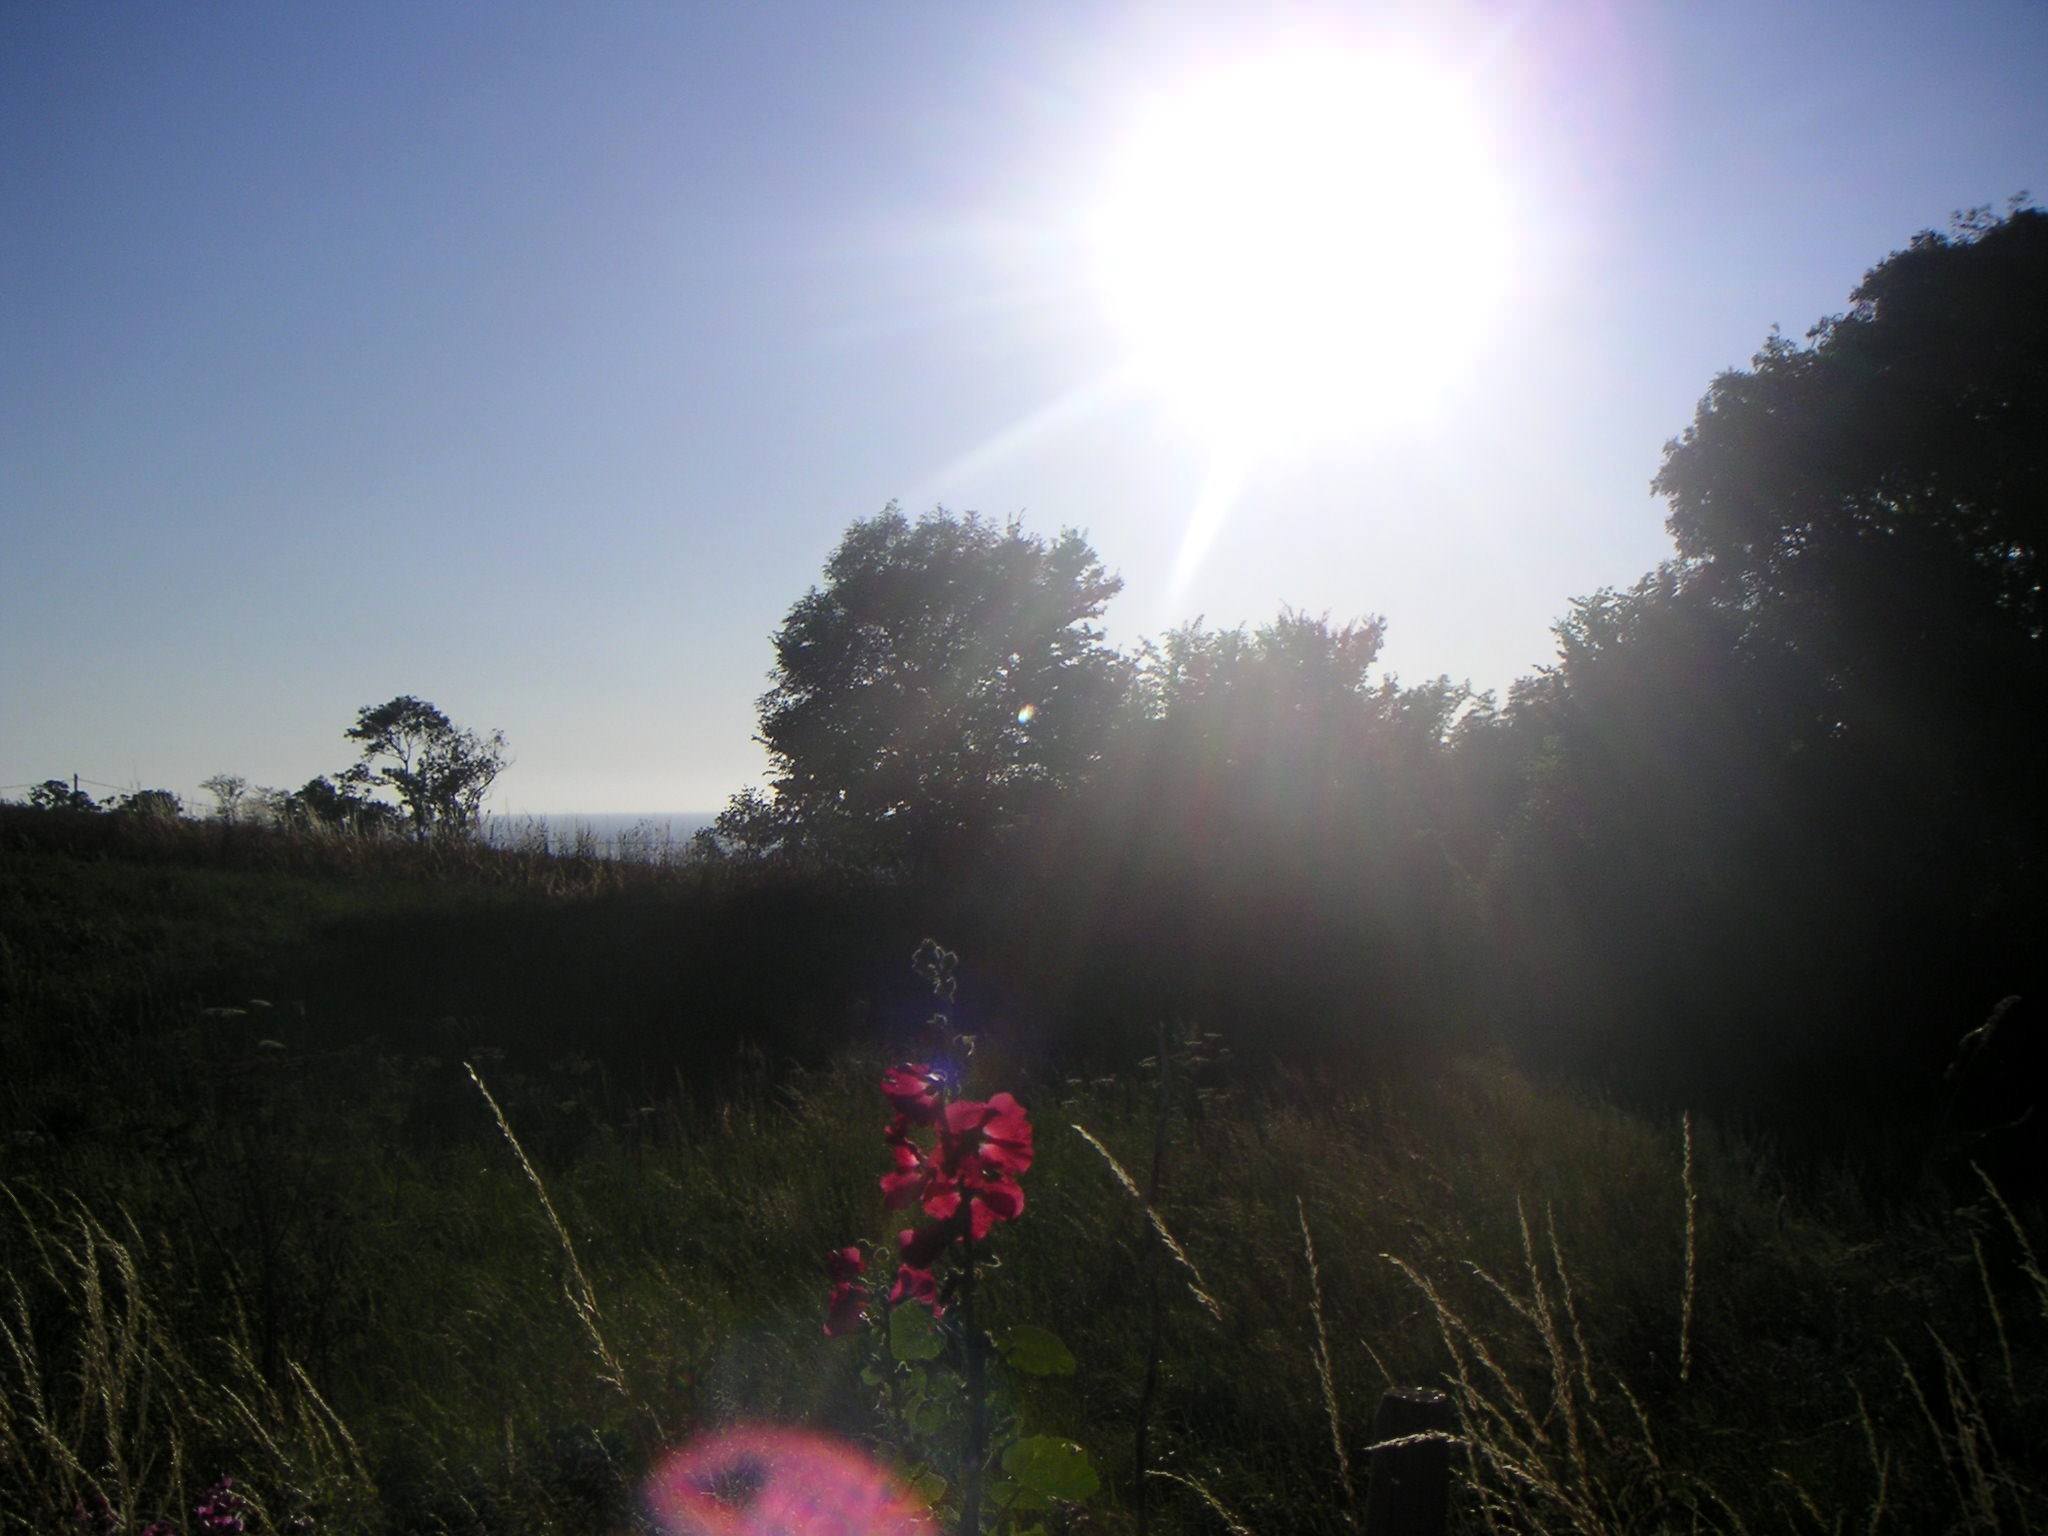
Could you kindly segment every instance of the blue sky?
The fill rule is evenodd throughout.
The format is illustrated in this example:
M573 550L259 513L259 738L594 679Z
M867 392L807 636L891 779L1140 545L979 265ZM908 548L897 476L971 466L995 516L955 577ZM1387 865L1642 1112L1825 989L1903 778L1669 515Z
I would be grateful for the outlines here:
M2048 5L1932 6L561 6L14 5L0 9L0 786L61 774L192 792L216 770L286 787L346 763L342 732L359 706L414 692L514 743L497 804L507 810L703 810L761 772L751 730L774 627L851 521L896 498L1082 528L1127 585L1108 617L1120 642L1199 614L1223 625L1295 608L1390 620L1389 667L1499 689L1551 657L1548 627L1573 595L1632 580L1670 551L1647 481L1715 372L1746 361L1774 322L1795 333L1841 305L1864 269L1955 209L2048 189ZM1280 34L1365 47L1419 36L1480 101L1515 216L1510 295L1425 418L1374 422L1246 471L1201 562L1176 580L1188 524L1215 464L1206 434L1152 400L1106 390L1121 344L1088 279L1077 223L1138 103ZM1389 218L1390 239L1458 242L1461 187Z

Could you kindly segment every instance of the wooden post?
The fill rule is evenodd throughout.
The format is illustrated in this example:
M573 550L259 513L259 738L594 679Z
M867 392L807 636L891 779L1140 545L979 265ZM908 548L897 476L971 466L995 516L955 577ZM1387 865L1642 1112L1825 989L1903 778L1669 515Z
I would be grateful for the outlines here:
M1456 1435L1457 1418L1449 1399L1440 1392L1389 1390L1382 1398L1375 1417L1363 1536L1443 1536L1447 1524L1450 1444L1447 1439L1425 1439L1406 1444L1388 1445L1383 1443L1426 1434Z

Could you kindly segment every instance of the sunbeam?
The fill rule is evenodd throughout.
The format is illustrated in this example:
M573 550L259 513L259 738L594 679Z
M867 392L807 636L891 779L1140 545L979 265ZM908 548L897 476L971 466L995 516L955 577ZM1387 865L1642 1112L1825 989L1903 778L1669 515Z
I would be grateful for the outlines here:
M1221 444L1213 452L1186 524L1156 624L1161 629L1186 616L1181 607L1245 487L1249 465L1241 450Z
M961 484L1001 464L1028 447L1067 428L1129 401L1135 393L1136 378L1128 368L1100 375L1060 395L976 444L921 479L911 497L916 505L945 500Z

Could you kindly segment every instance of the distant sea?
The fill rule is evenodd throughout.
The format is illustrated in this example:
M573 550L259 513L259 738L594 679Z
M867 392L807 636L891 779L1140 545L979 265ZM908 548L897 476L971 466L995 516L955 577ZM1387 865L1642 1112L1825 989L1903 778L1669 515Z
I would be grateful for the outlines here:
M712 824L715 812L592 813L487 813L484 822L484 838L494 845L513 848L542 849L561 855L589 851L606 858L659 861L682 856L696 832Z

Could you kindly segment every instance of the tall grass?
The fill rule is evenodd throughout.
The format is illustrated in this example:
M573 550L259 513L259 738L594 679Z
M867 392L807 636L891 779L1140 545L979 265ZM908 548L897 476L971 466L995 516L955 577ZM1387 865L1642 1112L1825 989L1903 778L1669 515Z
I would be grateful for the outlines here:
M39 1198L0 1184L8 1225L10 1266L0 1324L0 1529L49 1532L71 1527L81 1511L103 1511L116 1529L136 1529L157 1516L181 1517L219 1476L224 1459L255 1484L254 1513L268 1528L286 1530L294 1519L346 1521L373 1503L376 1491L359 1445L301 1366L288 1361L278 1380L264 1376L248 1329L239 1325L203 1342L182 1337L158 1302L147 1274L154 1246L124 1212L106 1221L78 1202Z
M1489 1531L1614 1533L1650 1530L2033 1530L2048 1520L2040 1453L2048 1330L2014 1331L2015 1300L2048 1323L2026 1224L1994 1191L1954 1212L1932 1202L1874 1216L1842 1192L1798 1194L1740 1145L1707 1145L1689 1120L1670 1141L1628 1118L1479 1069L1347 1106L1271 1107L1254 1121L1208 1128L1212 1157L1193 1147L1183 1191L1220 1165L1232 1174L1166 1214L1241 1323L1238 1338L1182 1334L1175 1372L1189 1395L1208 1379L1235 1382L1240 1415L1288 1430L1237 1439L1234 1460L1185 1442L1180 1453L1212 1458L1175 1476L1193 1496L1188 1514L1257 1532L1344 1525L1343 1469L1373 1449L1348 1427L1371 1417L1356 1398L1382 1384L1443 1387L1459 1413L1454 1526ZM1280 1183L1314 1191L1291 1214L1302 1283L1279 1288L1269 1255L1282 1240ZM1277 1389L1266 1355L1301 1359L1288 1402L1259 1400ZM1995 1225L2003 1252L1979 1263ZM1328 1341L1350 1336L1356 1368ZM1289 1347L1290 1311L1307 1337Z
M97 1499L129 1523L182 1514L224 1472L248 1489L259 1530L566 1533L616 1528L659 1444L738 1417L808 1422L883 1448L880 1422L848 1355L821 1340L822 1254L858 1235L886 1245L896 1224L875 1202L875 1090L888 1023L833 1026L872 1042L812 1068L769 1052L807 996L768 990L727 942L757 919L747 897L711 918L619 893L502 902L428 880L356 883L183 861L47 864L31 849L0 880L0 991L11 1077L0 1088L9 1185L0 1220L0 1530L50 1532ZM1652 1125L1481 1061L1418 1069L1368 1088L1274 1076L1225 1096L1163 1093L1141 1072L1072 1080L992 1027L980 1048L1033 1111L1040 1147L988 1322L1055 1321L1083 1363L1077 1376L1019 1383L1018 1413L1077 1432L1109 1477L1096 1528L1128 1528L1149 1476L1155 1529L1344 1533L1369 1496L1372 1400L1386 1384L1444 1389L1459 1411L1454 1522L1466 1531L2009 1531L2047 1524L2038 1447L2048 1443L2048 1302L2038 1213L1974 1178L1874 1209L1846 1183L1789 1176L1708 1122ZM660 1040L684 1076L639 1074L608 1035ZM862 937L821 899L815 930ZM493 980L488 964L513 949L532 964ZM1142 1418L1146 1453L1122 1456Z
M543 827L533 836L442 836L420 841L406 833L362 831L316 823L276 823L126 816L107 813L39 810L0 802L0 847L15 852L99 858L348 879L368 878L480 884L569 896L716 878L717 874L692 856L690 845L649 827L634 827L607 845L586 828L568 839L551 841Z
M1673 1345L1684 1299L1687 1201L1680 1138L1479 1066L1363 1097L1274 1097L1175 1122L1174 1188L1141 1214L1186 1287L1164 1313L1153 1444L1156 1528L1214 1529L1219 1511L1259 1535L1351 1528L1342 1470L1369 1466L1371 1402L1386 1381L1448 1390L1459 1413L1455 1524L1489 1532L2025 1530L2045 1517L2037 1460L2048 1313L2030 1219L1987 1189L1959 1211L1876 1218L1778 1190L1767 1164L1695 1130L1691 1371ZM291 1353L268 1375L248 1317L206 1284L207 1249L158 1210L16 1186L8 1192L0 1360L0 1529L46 1531L94 1497L135 1519L181 1511L222 1471L235 1474L274 1530L302 1512L331 1530L564 1532L608 1528L662 1439L742 1416L819 1423L859 1439L880 1432L847 1356L820 1339L818 1257L850 1230L888 1240L872 1194L873 1061L820 1073L759 1071L706 1108L673 1098L571 1143L558 1138L571 1080L518 1080L460 1135L415 1152L364 1148L352 1260L366 1297L351 1335L318 1376ZM1056 1318L1084 1363L1076 1379L1025 1383L1019 1411L1079 1429L1105 1469L1122 1464L1143 1375L1147 1322L1132 1193L1104 1159L1155 1144L1150 1093L1041 1081L1033 1087L1042 1150L991 1323ZM1127 1520L1135 1489L1117 1475L1098 1520ZM1067 1114L1100 1130L1062 1132Z

